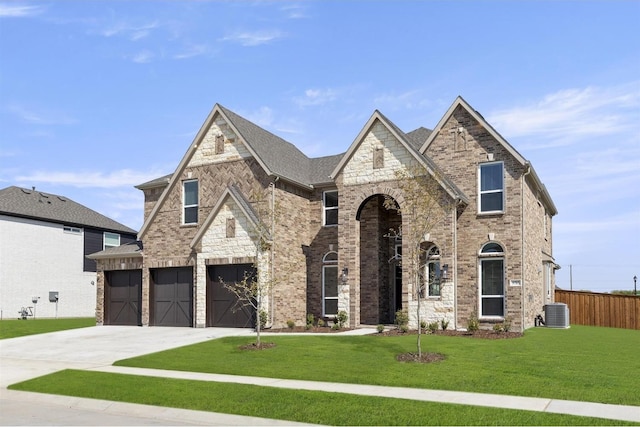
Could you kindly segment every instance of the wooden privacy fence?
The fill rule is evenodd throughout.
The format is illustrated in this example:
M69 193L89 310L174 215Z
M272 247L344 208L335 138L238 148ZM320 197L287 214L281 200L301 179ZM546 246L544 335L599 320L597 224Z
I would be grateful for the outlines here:
M640 329L640 296L607 294L578 291L555 290L555 302L564 303L568 306L570 318L570 324L610 327L632 329Z

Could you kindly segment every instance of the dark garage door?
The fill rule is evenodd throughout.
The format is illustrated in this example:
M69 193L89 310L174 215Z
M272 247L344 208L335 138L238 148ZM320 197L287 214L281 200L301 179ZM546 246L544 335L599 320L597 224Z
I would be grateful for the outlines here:
M124 270L120 271L105 271L105 305L104 322L108 325L141 325L141 301L142 297L141 292L142 274L142 270Z
M255 274L255 268L250 264L238 264L234 265L217 265L208 267L207 304L207 326L220 327L253 327L255 317L253 307L249 306L240 307L237 297L223 286L220 280L221 278L226 283L234 283L241 282L244 278L246 271L250 274Z
M167 268L151 270L152 284L152 293L151 324L155 326L183 326L192 327L193 299L193 271L191 267L184 268Z

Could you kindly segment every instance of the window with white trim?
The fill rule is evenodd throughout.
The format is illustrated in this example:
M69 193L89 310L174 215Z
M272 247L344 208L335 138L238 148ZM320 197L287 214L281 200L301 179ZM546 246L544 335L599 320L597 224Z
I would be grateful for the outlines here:
M504 256L504 251L501 245L491 242L484 245L479 254L480 300L480 317L495 317L504 318L504 311L505 297L504 293L505 287Z
M426 262L425 271L428 287L428 296L433 297L439 297L441 294L441 279L440 256L440 250L436 245L430 247L426 254Z
M503 162L492 162L492 163L479 164L478 175L479 196L478 209L478 213L500 213L504 212L504 166Z
M78 234L78 235L82 233L82 229L77 227L67 226L63 226L63 230L65 233Z
M189 180L187 181L183 181L183 211L182 224L197 224L198 220L198 180Z
M120 235L116 233L108 232L104 232L103 237L103 249L111 248L120 246Z
M337 315L338 309L338 257L336 252L328 252L323 258L322 281L323 285L322 288L323 316L333 316Z
M323 224L326 226L338 225L338 191L325 191L323 194Z

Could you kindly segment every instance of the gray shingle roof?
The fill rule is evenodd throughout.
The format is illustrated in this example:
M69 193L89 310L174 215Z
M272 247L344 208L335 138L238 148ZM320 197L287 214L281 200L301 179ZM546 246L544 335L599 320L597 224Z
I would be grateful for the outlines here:
M418 151L426 141L432 132L433 131L424 127L420 127L406 134L408 139Z
M311 185L310 178L310 159L293 144L263 129L224 107L220 106L220 108L233 125L238 131L244 140L258 156L269 170L268 172L307 186Z
M122 233L136 234L136 231L80 204L66 197L35 190L12 186L0 190L0 214L34 219L75 226L89 227Z
M173 174L169 174L164 176L163 176L144 183L135 186L135 188L142 190L144 189L158 187L167 185L170 179Z
M91 259L100 259L121 258L125 257L129 258L142 256L142 242L138 241L134 242L126 243L116 247L112 247L86 256Z

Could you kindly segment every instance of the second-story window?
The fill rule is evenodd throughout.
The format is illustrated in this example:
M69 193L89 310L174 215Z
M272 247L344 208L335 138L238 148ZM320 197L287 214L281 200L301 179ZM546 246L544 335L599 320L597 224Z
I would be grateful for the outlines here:
M103 249L120 246L120 235L116 233L106 232L104 232L103 243Z
M196 224L198 221L198 180L189 180L183 182L183 224Z
M323 199L324 219L323 224L326 226L338 225L338 191L327 191L323 193Z
M504 181L503 162L494 162L479 165L479 194L478 213L500 213L504 211Z

